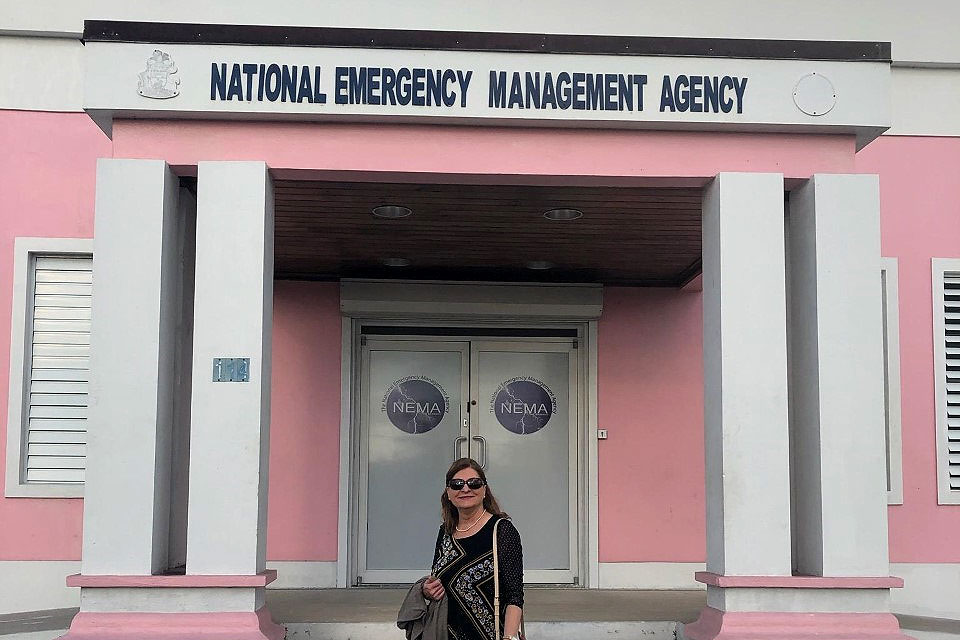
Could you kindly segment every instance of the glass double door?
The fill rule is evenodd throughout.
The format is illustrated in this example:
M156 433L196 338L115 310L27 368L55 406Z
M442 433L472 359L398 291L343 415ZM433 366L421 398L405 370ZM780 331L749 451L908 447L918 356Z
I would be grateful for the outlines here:
M511 516L524 541L525 580L530 583L571 584L578 572L576 449L579 392L577 354L573 341L449 341L368 339L361 349L359 491L356 543L358 582L366 584L411 583L428 572L441 519L440 502L446 470L455 458L471 457L483 465L491 488L503 510Z

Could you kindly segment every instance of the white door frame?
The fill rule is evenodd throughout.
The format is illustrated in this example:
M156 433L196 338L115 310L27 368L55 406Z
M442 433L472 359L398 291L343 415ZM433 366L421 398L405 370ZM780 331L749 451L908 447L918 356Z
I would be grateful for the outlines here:
M357 568L356 540L351 535L357 518L358 462L355 455L358 449L359 429L357 409L359 400L359 356L361 329L366 325L438 327L578 329L578 348L583 350L579 359L580 390L577 437L579 549L578 586L599 588L598 528L597 395L597 320L566 321L555 319L545 321L501 320L461 321L379 317L355 317L344 315L341 322L341 422L340 429L337 587L352 587ZM510 336L509 341L521 340L525 338Z

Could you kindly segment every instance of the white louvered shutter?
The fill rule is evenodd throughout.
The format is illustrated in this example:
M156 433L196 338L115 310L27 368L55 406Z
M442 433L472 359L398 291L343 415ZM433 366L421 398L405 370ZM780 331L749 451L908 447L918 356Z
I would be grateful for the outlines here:
M946 435L947 471L950 491L960 491L960 271L946 271L943 275L943 305L944 347L945 380L939 381L945 384L946 391L944 395L947 406L939 408L946 413Z
M86 445L86 426L88 395L92 273L92 258L88 256L54 257L39 256L35 260L28 410L26 444L25 480L29 483L80 483L84 480Z

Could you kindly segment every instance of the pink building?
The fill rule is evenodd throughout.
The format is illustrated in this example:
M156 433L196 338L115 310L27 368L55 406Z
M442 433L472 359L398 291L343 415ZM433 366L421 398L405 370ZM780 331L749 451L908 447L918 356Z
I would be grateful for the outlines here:
M594 14L571 2L516 7L516 16L454 14L444 5L240 6L229 19L210 7L132 9L115 2L55 14L24 7L0 25L0 50L12 75L0 92L0 335L0 385L7 384L0 526L0 614L80 606L67 638L191 637L229 628L238 637L283 637L265 602L268 591L409 584L428 571L443 473L454 457L476 457L524 537L526 583L570 589L707 590L699 620L681 629L690 640L755 634L926 637L941 619L960 619L960 365L960 134L960 57L953 32L960 10L945 2L929 12L881 2L866 21L859 6L821 0L805 15L766 13L730 0L704 7L683 1L649 15L630 2ZM893 612L928 624L902 630Z

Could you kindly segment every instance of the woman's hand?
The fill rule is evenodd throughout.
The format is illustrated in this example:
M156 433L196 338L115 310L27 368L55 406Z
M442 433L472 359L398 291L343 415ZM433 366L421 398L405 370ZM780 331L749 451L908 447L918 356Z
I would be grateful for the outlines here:
M437 578L431 575L424 581L422 589L424 596L432 600L439 600L443 598L444 594L444 590L442 582Z
M505 613L505 617L503 629L503 636L505 639L519 637L519 632L521 627L522 611L520 607L511 604L506 606Z

